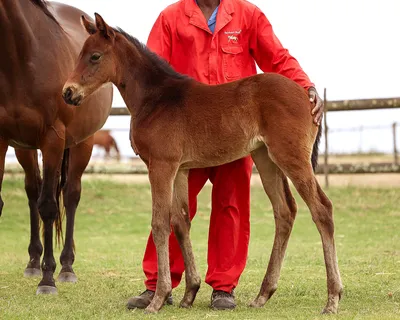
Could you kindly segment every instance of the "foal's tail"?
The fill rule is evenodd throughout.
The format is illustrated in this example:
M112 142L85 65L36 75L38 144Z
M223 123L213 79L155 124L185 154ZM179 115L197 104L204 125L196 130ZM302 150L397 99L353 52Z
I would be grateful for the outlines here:
M60 180L57 186L57 191L56 196L58 207L58 213L55 221L56 235L56 242L58 246L63 242L63 234L62 225L64 217L66 212L63 201L63 189L65 186L67 178L69 163L69 158L70 150L66 148L64 151L61 169L61 175Z
M314 173L318 165L318 159L319 145L322 132L322 125L318 125L318 130L313 147L311 159L313 169Z

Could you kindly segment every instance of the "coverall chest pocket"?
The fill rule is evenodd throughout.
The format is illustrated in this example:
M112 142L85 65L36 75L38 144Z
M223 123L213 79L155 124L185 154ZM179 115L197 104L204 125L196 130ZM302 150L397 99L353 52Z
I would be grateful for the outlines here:
M222 46L223 58L224 75L226 79L231 80L236 80L241 78L242 70L243 66L242 63L243 54L243 50L242 46Z

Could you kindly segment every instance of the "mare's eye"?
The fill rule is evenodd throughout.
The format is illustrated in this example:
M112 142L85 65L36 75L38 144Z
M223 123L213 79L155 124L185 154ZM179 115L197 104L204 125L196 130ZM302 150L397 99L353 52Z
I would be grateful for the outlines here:
M92 62L96 62L101 58L101 54L97 53L94 53L90 58L90 59Z

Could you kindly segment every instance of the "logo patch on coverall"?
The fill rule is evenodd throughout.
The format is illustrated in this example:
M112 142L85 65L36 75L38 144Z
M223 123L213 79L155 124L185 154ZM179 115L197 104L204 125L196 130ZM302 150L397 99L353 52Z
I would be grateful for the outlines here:
M235 31L225 31L224 33L227 35L228 39L228 43L238 43L239 39L238 37L240 34L242 30L237 30Z

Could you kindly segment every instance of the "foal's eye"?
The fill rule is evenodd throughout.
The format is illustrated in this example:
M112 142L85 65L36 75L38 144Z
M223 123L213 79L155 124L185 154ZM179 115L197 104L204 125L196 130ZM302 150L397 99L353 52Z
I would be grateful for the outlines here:
M90 59L92 62L96 62L101 58L101 54L97 53L94 53L90 58Z

